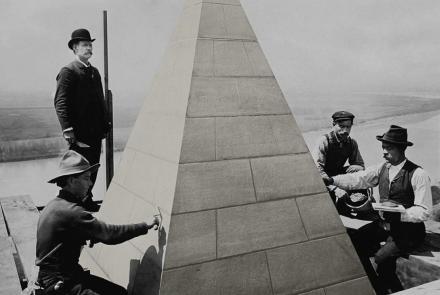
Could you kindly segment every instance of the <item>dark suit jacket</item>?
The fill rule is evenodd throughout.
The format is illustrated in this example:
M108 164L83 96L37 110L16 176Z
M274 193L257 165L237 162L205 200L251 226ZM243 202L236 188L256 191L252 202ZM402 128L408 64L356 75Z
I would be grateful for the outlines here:
M93 66L87 67L80 62L76 60L61 69L57 77L57 87L54 100L55 107L62 130L72 127L75 135L80 142L91 143L103 138L109 127L109 122L104 97L101 77L97 69Z

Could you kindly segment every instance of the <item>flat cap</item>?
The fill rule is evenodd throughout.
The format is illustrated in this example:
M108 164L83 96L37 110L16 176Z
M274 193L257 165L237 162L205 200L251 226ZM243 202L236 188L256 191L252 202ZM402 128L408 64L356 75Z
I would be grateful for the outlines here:
M336 111L332 116L333 121L337 122L338 121L349 120L353 120L355 116L351 113L347 111Z

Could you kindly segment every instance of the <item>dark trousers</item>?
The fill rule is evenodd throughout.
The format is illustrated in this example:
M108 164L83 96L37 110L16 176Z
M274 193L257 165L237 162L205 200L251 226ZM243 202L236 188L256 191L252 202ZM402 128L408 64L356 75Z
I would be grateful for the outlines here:
M423 223L392 222L388 230L383 227L384 223L376 221L357 230L347 230L350 237L363 266L377 294L388 294L388 290L395 292L399 291L403 289L400 281L396 273L396 261L399 257L403 257L407 256L409 252L413 250L423 242L425 235L425 227ZM374 260L377 265L376 272L370 262L370 257L374 257ZM382 245L379 243L386 242Z
M76 144L71 146L68 148L77 152L87 159L89 161L90 165L95 165L93 164L99 163L100 159L102 145L102 141L101 139L91 142L87 142L87 144L91 147L80 147ZM98 171L92 173L91 178L92 184L93 182L92 188L96 180Z
M80 147L76 144L69 147L69 149L73 150L77 152L87 159L91 165L99 163L100 159L102 144L102 139L92 141L86 143L91 147ZM92 185L89 190L88 194L89 198L87 198L84 202L85 207L90 211L95 212L99 211L99 205L93 202L93 197L92 190L97 178L98 170L97 170L91 174Z
M73 285L69 292L67 289L65 295L127 295L126 289L118 285L99 277L92 275L88 275L84 280Z

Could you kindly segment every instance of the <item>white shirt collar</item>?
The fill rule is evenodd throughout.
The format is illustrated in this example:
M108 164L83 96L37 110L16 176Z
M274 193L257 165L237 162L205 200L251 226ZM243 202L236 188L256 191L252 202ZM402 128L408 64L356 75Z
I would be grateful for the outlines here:
M394 166L395 165L390 165L389 168L389 179L391 182L402 168L406 162L408 160L406 159L399 164Z
M86 67L90 67L91 66L90 62L89 64L87 64L80 60L81 59L77 56L75 56L77 60L78 61L84 65Z

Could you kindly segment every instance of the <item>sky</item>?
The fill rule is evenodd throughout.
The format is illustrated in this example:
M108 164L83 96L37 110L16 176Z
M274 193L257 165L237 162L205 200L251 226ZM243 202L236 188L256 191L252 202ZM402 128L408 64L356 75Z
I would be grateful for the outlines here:
M242 4L270 64L286 96L302 93L347 92L440 93L440 4L437 0L243 0ZM90 61L103 72L103 44L102 12L105 8L108 12L109 48L109 84L114 94L114 104L119 105L139 105L149 88L152 79L159 66L183 6L183 0L132 0L128 1L106 0L0 0L0 51L2 56L0 64L0 106L17 106L33 104L32 97L43 97L34 103L51 107L55 85L55 77L61 67L73 60L73 54L67 47L71 32L81 26L90 30L94 43L94 55Z

